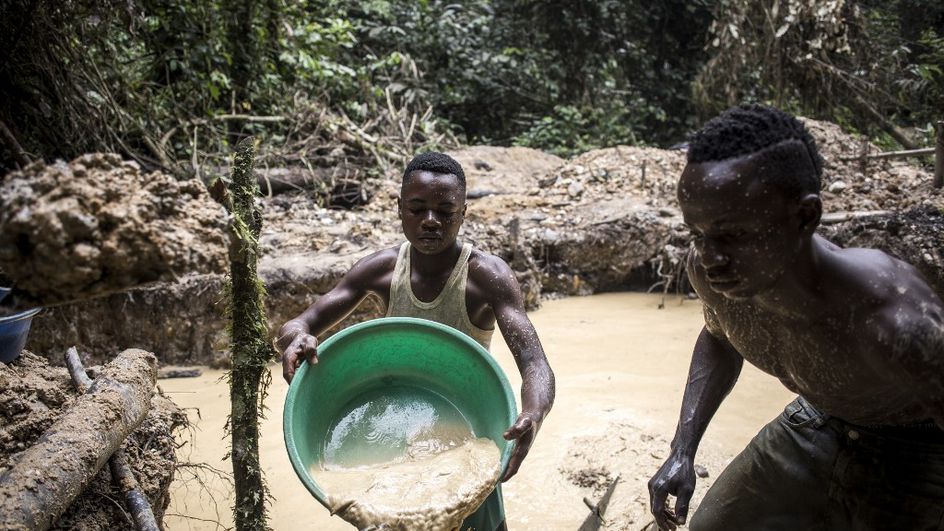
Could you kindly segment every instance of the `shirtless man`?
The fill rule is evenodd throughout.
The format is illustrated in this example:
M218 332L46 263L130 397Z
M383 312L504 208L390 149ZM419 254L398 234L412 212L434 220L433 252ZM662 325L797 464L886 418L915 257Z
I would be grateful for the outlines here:
M554 400L555 381L537 334L525 311L521 292L512 270L503 260L456 241L466 210L465 174L457 161L442 153L424 153L414 158L404 171L398 210L407 243L376 252L358 261L333 289L320 298L300 315L282 326L277 343L283 354L283 376L290 382L301 362L317 363L317 337L345 318L371 292L380 297L386 305L388 316L420 317L449 325L467 334L488 349L496 322L512 353L522 377L522 413L504 434L505 440L515 440L515 448L502 481L506 481L516 474ZM500 488L496 489L479 509L463 523L461 529L481 530L506 529Z
M842 249L815 234L822 210L819 194L822 162L811 136L796 118L766 106L734 107L706 124L693 138L677 191L681 209L695 241L688 263L689 278L704 304L705 325L696 342L678 424L668 459L649 482L651 510L660 529L674 529L685 522L695 483L694 456L710 419L738 378L744 359L775 377L800 396L766 426L717 478L690 521L691 530L841 530L944 529L944 307L915 268L874 249ZM669 494L676 497L674 508L667 503Z

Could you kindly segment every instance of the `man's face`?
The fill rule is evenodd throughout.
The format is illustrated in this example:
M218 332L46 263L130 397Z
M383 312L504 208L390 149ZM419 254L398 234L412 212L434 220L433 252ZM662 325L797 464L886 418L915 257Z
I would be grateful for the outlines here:
M422 254L433 255L438 254L450 248L455 242L465 214L465 195L457 177L452 174L438 174L425 171L415 171L401 189L401 195L398 205L404 234L412 247Z
M805 239L810 237L812 229L806 230L799 212L799 199L791 199L779 189L758 179L759 172L768 171L749 156L718 162L688 163L679 182L678 196L684 219L692 232L699 263L704 269L711 289L731 299L745 299L769 290L795 262Z

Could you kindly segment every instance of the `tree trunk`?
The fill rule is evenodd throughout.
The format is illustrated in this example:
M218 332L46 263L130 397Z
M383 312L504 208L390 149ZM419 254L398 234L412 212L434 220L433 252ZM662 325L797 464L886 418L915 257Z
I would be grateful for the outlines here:
M137 531L160 531L149 502L141 490L125 457L123 450L119 447L108 461L113 481L123 494L128 508L136 525ZM67 350L65 359L68 371L78 392L82 394L86 393L93 383L87 374L75 346Z
M908 150L913 150L918 148L917 144L912 140L908 136L904 131L893 123L876 109L860 95L854 91L850 91L854 102L883 130L891 136L900 144Z
M249 107L250 81L256 77L256 61L259 56L256 36L253 27L253 20L256 9L256 2L252 0L244 0L229 3L224 9L226 30L226 45L231 58L229 75L231 90L231 113L241 113ZM228 137L231 145L236 145L243 125L242 121L227 121L227 127Z
M257 275L258 238L262 223L262 216L254 201L260 190L253 173L254 139L250 137L241 141L236 149L230 194L233 207L232 233L229 253L231 264L231 299L230 303L232 358L232 367L230 376L232 411L231 415L232 457L236 498L234 510L236 528L240 531L254 531L267 529L265 507L267 495L259 462L258 443L258 426L259 408L265 393L263 378L272 350L267 338L267 328L264 310L264 289Z
M41 530L48 529L83 490L123 442L144 420L149 410L156 377L156 361L152 353L136 349L127 349L104 367L86 394L77 398L74 403L42 436L37 443L22 453L8 470L0 474L0 529L18 529Z
M940 188L944 187L944 121L938 121L936 124L935 159L935 170L933 182L933 186L936 188Z

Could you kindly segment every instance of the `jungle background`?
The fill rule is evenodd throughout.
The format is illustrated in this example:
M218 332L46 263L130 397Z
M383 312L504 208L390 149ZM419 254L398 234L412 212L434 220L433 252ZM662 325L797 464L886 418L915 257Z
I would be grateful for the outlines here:
M692 342L704 322L683 271L690 238L675 195L687 135L721 110L742 102L768 102L801 116L824 157L822 235L845 247L875 247L913 264L944 298L944 189L932 182L933 157L888 158L881 151L930 147L944 112L944 5L938 0L820 0L562 1L508 0L436 1L5 0L0 6L0 285L14 286L4 305L11 311L41 306L20 361L0 367L0 472L39 440L76 394L60 364L70 345L88 366L108 363L130 345L152 352L171 400L155 397L145 421L124 448L156 515L170 529L220 529L250 514L257 529L267 526L259 495L248 510L235 499L225 432L231 410L223 369L259 368L240 397L241 410L268 409L258 454L270 480L273 528L341 529L294 478L278 431L285 384L279 376L278 355L263 338L330 290L358 258L402 242L395 207L403 164L420 150L446 150L462 164L470 186L462 238L510 264L559 374L559 400L542 436L548 443L529 454L529 466L505 491L512 528L575 529L584 520L601 529L647 528L646 481L665 456ZM763 422L784 406L788 393L755 370L722 418L719 435L698 458L712 479ZM254 321L259 347L251 365L236 360L225 314L231 284L233 228L246 225L251 219L253 267L267 296L252 298L269 322ZM102 470L53 528L127 529L128 517ZM260 185L254 213L236 222L226 192L238 143L242 149L243 200ZM382 302L369 298L337 328L385 314ZM501 343L494 352L515 385L520 384L510 351ZM605 524L597 510L613 495ZM179 432L190 422L190 439Z
M592 149L616 144L666 146L682 141L695 125L732 104L748 101L768 102L808 117L835 122L850 132L865 134L883 148L927 146L944 103L944 5L935 0L853 0L537 1L533 0L413 1L321 1L250 0L238 2L161 0L10 0L0 18L0 115L4 139L0 167L4 173L28 161L18 154L18 144L30 159L71 159L86 152L116 152L151 169L163 169L183 178L222 165L239 137L254 133L262 138L262 161L288 160L316 167L345 167L353 177L399 164L417 150L461 144L519 145L537 148L565 157Z

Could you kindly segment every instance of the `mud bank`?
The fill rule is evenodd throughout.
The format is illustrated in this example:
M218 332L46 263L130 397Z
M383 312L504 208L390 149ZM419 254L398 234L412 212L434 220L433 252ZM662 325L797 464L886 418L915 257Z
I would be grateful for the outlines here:
M16 462L19 454L37 442L46 430L72 405L78 396L68 372L63 368L49 366L45 359L25 351L22 356L10 365L0 364L0 476ZM170 487L177 466L175 432L187 423L185 415L172 401L159 394L152 396L150 409L144 421L125 441L123 448L128 463L143 492L148 499L158 522L162 521L170 500ZM110 470L105 466L55 523L51 529L99 530L130 529L134 524L121 504L122 494L113 487Z
M464 164L470 196L466 220L460 237L505 259L516 272L530 310L539 307L542 300L610 291L660 289L685 291L683 266L690 239L675 198L675 183L685 163L685 152L642 147L618 146L584 153L568 161L530 149L472 146L452 153ZM29 348L43 355L65 344L76 344L102 361L120 345L134 344L154 352L163 363L196 364L225 363L221 294L226 266L203 267L198 262L172 277L102 295L92 290L79 301L52 308L37 317ZM354 210L323 209L319 192L305 190L262 198L264 221L260 242L260 273L268 291L269 322L272 330L326 293L352 264L374 250L398 244L402 239L395 210L400 177L394 174L364 183L372 201ZM861 140L831 124L806 120L825 160L822 195L825 213L866 212L869 216L822 227L821 232L844 246L876 246L916 265L943 295L939 213L944 209L944 192L931 187L931 173L906 161L878 160L864 167L852 159L861 152ZM342 327L381 314L377 301L368 301ZM874 213L885 210L887 222Z

